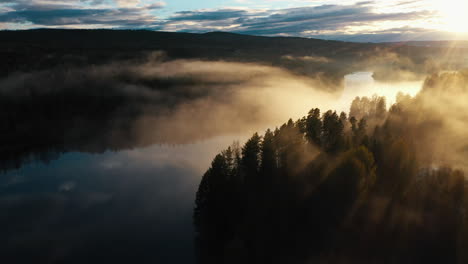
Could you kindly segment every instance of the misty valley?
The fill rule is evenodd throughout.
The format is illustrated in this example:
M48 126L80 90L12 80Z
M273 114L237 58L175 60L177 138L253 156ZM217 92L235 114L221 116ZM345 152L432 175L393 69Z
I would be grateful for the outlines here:
M451 45L416 43L355 43L314 39L262 37L223 33L200 34L114 30L31 30L0 32L0 261L7 263L224 263L468 263L468 186L466 180L468 169L468 48Z

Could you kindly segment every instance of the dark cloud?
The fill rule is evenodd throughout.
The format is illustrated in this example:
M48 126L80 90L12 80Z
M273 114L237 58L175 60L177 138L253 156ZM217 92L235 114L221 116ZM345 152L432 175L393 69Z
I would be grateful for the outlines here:
M101 24L121 26L126 26L133 25L137 26L146 24L145 20L153 18L151 16L142 14L140 9L127 8L123 9L64 9L30 10L12 11L0 16L0 22L8 22L25 23L30 22L37 25L53 26L68 25L97 24Z
M226 9L211 11L184 11L178 12L169 20L174 21L189 21L194 20L199 21L220 20L224 20L234 18L240 18L248 16L248 12L244 10Z
M433 16L433 12L427 11L399 12L395 13L377 13L373 10L371 1L357 3L354 5L326 5L311 7L292 8L277 10L262 11L261 13L249 12L245 10L190 11L177 13L166 22L166 26L183 21L188 21L197 22L195 25L187 26L182 30L199 32L207 28L236 25L238 26L228 29L233 32L258 35L279 35L277 34L290 35L308 36L316 34L309 31L339 31L344 29L348 26L357 26L366 25L382 21L406 21L422 19Z
M21 10L30 8L37 9L56 9L74 6L77 6L81 4L86 4L93 5L104 4L107 0L71 0L67 1L55 0L45 2L38 0L0 0L0 3L8 4L16 10Z
M90 25L98 25L120 27L142 27L152 25L157 19L154 15L150 14L149 11L165 7L163 2L158 2L144 6L138 6L129 8L107 7L100 7L95 5L103 4L107 1L99 0L90 0L92 1L80 0L70 1L66 4L61 1L44 3L39 1L31 1L19 0L15 1L7 0L0 0L0 3L4 3L8 4L9 10L0 14L0 22L20 23L23 24L31 23L35 26L54 26L77 25L83 26ZM82 5L86 3L86 8Z

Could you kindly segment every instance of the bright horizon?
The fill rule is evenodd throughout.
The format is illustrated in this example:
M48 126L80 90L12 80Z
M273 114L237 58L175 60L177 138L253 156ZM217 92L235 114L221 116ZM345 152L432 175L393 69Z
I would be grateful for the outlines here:
M36 28L81 28L92 29L101 28L124 29L145 29L165 31L201 33L215 31L219 31L266 36L291 36L330 39L367 42L437 40L468 40L468 17L464 13L468 8L468 2L461 0L405 0L375 1L297 0L293 1L271 0L231 0L217 1L213 0L199 1L180 0L160 1L136 0L0 0L0 29L16 30Z

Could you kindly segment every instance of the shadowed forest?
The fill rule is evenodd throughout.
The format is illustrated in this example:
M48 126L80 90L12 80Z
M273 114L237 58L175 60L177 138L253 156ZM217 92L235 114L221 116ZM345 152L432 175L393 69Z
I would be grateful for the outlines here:
M290 120L274 130L268 130L262 135L255 133L242 147L235 143L216 156L201 180L195 201L194 222L196 229L197 260L202 263L466 263L468 242L468 194L465 176L467 143L466 132L466 108L468 74L464 72L439 73L428 77L421 92L413 98L400 94L396 103L387 109L385 98L376 96L372 98L356 98L351 104L349 113L338 113L314 108L304 117L296 121Z

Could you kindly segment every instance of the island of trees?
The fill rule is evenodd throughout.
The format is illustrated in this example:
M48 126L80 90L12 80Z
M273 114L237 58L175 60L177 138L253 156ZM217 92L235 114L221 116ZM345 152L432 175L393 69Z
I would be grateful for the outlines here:
M242 147L235 143L216 156L201 181L196 197L194 215L198 263L452 263L468 263L468 220L466 216L468 197L464 171L451 168L449 164L444 164L427 148L428 136L421 131L439 126L422 110L420 97L413 98L399 94L396 103L387 110L385 97L357 98L353 101L348 114L331 111L322 112L317 108L310 110L307 116L295 121L291 120L272 131L268 130L262 135L254 134Z

